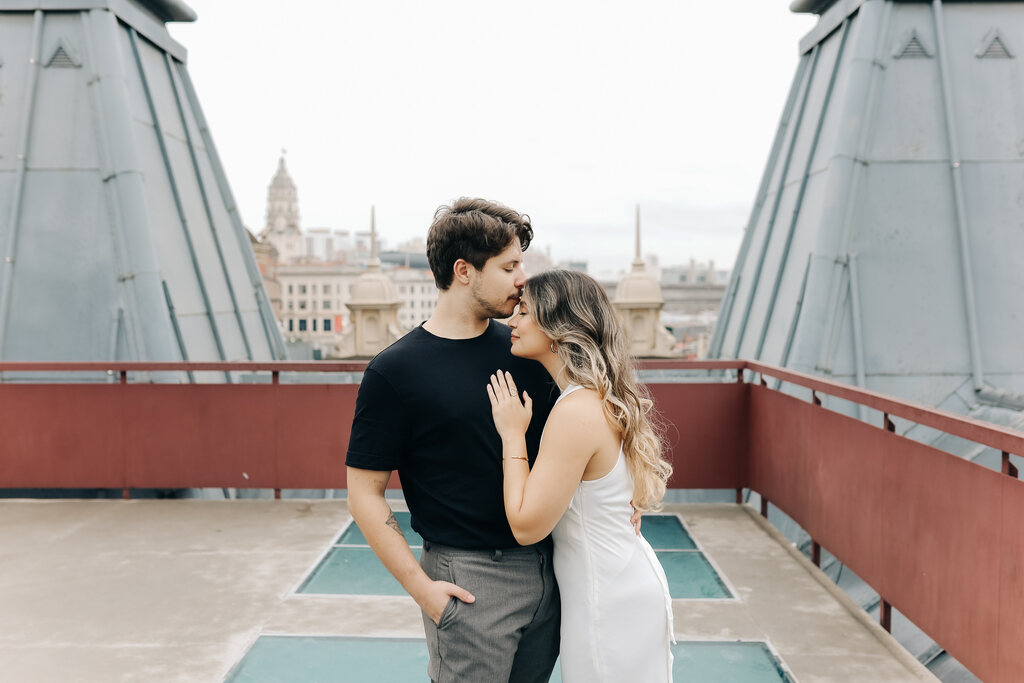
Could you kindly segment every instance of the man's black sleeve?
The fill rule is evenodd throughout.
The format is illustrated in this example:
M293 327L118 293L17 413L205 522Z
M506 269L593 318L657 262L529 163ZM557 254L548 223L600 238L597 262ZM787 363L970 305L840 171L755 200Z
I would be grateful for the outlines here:
M358 393L346 460L346 466L369 470L392 471L398 468L400 458L405 449L408 426L402 403L397 393L387 380L377 372L369 368L365 371Z

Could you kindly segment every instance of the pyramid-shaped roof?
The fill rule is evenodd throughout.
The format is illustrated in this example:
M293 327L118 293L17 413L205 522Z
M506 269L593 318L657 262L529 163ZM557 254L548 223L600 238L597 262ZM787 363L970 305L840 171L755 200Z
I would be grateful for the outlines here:
M178 0L87 1L40 0L32 3L7 3L0 16L4 50L5 101L20 104L5 109L5 132L0 141L0 312L0 360L268 360L284 358L283 345L255 260L187 69L185 49L168 35L164 22L196 19L194 11Z

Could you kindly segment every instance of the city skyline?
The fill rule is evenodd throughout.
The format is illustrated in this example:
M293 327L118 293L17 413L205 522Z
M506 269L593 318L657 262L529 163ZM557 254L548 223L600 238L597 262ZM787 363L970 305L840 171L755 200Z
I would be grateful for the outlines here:
M643 207L644 252L657 254L664 265L710 259L725 269L732 265L797 59L796 41L814 25L815 17L790 14L785 3L741 2L725 7L682 8L668 2L644 2L623 13L612 7L565 3L552 7L529 2L512 9L481 8L461 1L422 6L402 3L304 3L302 12L282 13L270 2L222 3L192 0L198 22L168 26L189 51L189 66L245 224L257 234L263 227L266 191L282 148L288 149L288 168L298 186L303 229L322 227L357 230L369 225L369 205L376 205L378 230L389 245L423 235L437 206L463 194L490 197L531 214L537 234L535 248L551 250L553 260L585 259L595 275L627 271L633 250L634 206ZM222 59L224 37L230 33L233 53L246 63ZM494 40L495 34L520 37L518 41Z

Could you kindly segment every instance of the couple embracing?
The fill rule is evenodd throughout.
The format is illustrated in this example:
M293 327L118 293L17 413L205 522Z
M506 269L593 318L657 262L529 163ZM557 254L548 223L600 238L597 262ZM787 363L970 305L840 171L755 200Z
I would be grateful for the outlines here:
M625 334L603 288L586 274L558 269L525 279L521 256L534 236L528 217L498 203L464 198L438 210L427 236L427 257L440 294L432 317L376 356L367 366L359 391L347 456L349 510L376 554L421 608L430 660L428 672L432 682L548 682L559 652L564 683L610 681L671 681L671 603L663 569L639 531L637 512L659 506L671 471L648 417L651 405L637 382ZM383 494L392 471L397 469L414 528L424 539L422 556L417 563Z

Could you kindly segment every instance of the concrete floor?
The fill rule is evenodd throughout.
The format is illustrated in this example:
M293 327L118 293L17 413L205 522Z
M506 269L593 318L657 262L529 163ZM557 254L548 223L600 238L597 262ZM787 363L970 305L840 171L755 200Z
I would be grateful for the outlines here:
M0 502L0 679L19 682L222 681L260 634L423 636L419 610L408 597L308 596L293 593L350 518L344 501L248 500L6 501ZM686 640L766 640L798 683L937 681L749 508L732 505L667 505L666 511L680 513L691 534L738 598L733 600L674 600L676 638Z

